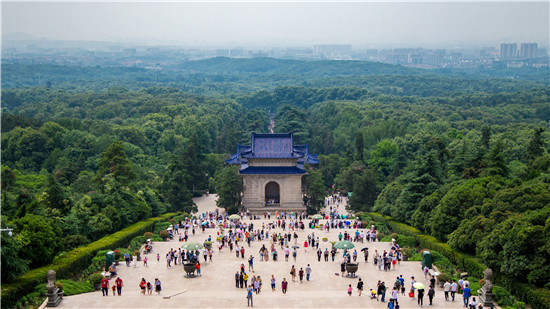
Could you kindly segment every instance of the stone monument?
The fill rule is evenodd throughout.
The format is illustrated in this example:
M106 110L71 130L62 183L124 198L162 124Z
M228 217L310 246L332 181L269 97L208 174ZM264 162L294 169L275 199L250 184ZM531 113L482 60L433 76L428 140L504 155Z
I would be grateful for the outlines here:
M493 296L494 294L492 293L493 283L492 284L493 273L491 269L487 268L484 272L484 283L483 287L479 290L478 291L479 299L479 303L483 305L485 307L493 307L494 305L493 300Z
M56 272L53 270L49 270L47 274L47 278L48 282L46 286L47 291L46 295L48 298L47 307L56 307L61 301L63 292L59 292L59 288L57 287L55 283L56 279Z
M293 133L258 133L252 132L251 145L237 145L237 152L225 163L240 165L239 173L243 178L244 191L242 201L245 208L252 214L263 214L267 212L275 213L276 211L289 213L293 212L300 213L306 211L302 189L302 177L307 173L303 165L310 164L318 164L317 156L309 153L308 145L295 145Z

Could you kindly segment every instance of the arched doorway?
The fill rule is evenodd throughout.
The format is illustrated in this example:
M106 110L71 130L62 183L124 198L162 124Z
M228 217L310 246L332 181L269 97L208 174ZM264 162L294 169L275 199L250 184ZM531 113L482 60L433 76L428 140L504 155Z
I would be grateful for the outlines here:
M265 198L266 206L274 205L274 204L278 205L280 202L280 188L278 183L273 181L268 183L267 183L265 187Z

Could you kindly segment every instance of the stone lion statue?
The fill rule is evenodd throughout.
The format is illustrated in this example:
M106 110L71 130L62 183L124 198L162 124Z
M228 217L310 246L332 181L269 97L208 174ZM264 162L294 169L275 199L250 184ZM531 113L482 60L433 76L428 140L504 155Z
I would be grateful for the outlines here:
M48 282L46 286L48 293L53 293L56 291L57 287L55 283L56 279L56 272L53 270L49 270L47 274L47 278Z

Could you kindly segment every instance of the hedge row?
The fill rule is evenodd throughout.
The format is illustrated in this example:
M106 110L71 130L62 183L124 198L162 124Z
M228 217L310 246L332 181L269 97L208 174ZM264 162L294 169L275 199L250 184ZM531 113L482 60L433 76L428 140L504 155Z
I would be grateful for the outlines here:
M36 286L47 281L47 272L52 268L57 274L57 278L71 278L86 268L99 250L110 249L126 246L130 240L137 236L142 235L148 231L152 231L157 222L168 220L177 213L169 213L158 217L152 218L138 222L126 228L108 236L102 238L84 247L77 248L56 258L51 264L32 270L21 276L15 279L13 283L7 284L2 284L1 291L2 308L12 308L19 299L35 289Z
M483 278L483 271L488 267L483 264L474 257L466 254L457 252L454 250L446 243L441 242L432 236L422 234L420 230L402 223L395 221L392 217L386 216L376 213L367 213L373 220L386 222L386 225L390 227L392 231L409 236L413 236L417 239L418 243L421 247L436 251L447 257L450 261L460 269L469 273L469 275L479 278Z
M422 234L420 230L402 223L394 221L392 217L382 215L378 213L369 213L364 214L370 217L375 221L380 221L384 222L390 227L392 231L397 233L415 237L421 247L430 249L439 252L445 256L455 265L460 269L467 272L473 277L480 278L484 277L483 271L488 267L474 257L466 254L457 252L450 247L447 243L443 243L439 241L434 237ZM510 278L500 274L495 278L495 282L507 288L513 294L521 300L526 302L531 305L533 309L547 309L550 302L550 290L543 288L536 288L528 284L519 282L513 278Z

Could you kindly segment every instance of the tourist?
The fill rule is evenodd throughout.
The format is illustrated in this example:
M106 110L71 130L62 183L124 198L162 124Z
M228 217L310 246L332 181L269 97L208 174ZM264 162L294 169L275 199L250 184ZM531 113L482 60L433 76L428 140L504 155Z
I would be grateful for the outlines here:
M239 279L241 276L240 277L238 270L235 275L235 280L236 288L239 288Z
M209 261L212 262L213 251L210 249L208 251Z
M424 293L424 289L418 289L418 298L417 302L421 307L423 304L423 299Z
M297 252L296 248L293 248L292 257L293 255L294 262L296 262Z
M284 250L285 254L285 261L288 262L289 253L289 249L287 245Z
M243 288L244 280L244 271L241 271L239 275L239 287L242 288Z
M292 267L290 271L290 274L292 278L292 281L295 282L296 272L296 270L293 264Z
M348 291L348 295L351 296L352 294L352 289L353 291L352 287L352 286L353 285L349 284Z
M259 275L257 278L252 281L252 282L254 285L254 289L257 295L258 294L260 293L260 282Z
M249 271L255 272L254 271L253 264L253 260L254 258L251 254L249 260L248 258Z
M301 283L303 283L304 272L303 268L300 268L299 273L300 284Z
M433 303L433 299L435 295L435 293L434 286L430 286L428 293L429 303L430 307Z
M127 268L128 267L130 266L130 256L128 252L127 251L124 255L125 260Z
M372 290L374 289L370 289L370 293L371 299L375 299L376 298L378 302L377 295L376 291Z
M404 296L405 295L405 291L406 289L404 283L404 277L403 279L402 275L400 275L399 278L401 290L401 294Z
M425 278L426 280L427 278L427 276L429 272L429 269L427 265L425 265L423 272L424 272Z
M197 260L196 267L197 274L200 276L202 276L201 271L201 265L199 260Z
M244 285L245 287L248 286L248 280L249 276L245 271L243 274Z
M464 307L467 307L469 304L469 299L471 296L471 289L470 289L468 284L466 284L464 285L463 294L463 299Z
M309 281L310 279L310 275L312 270L311 269L310 264L308 264L305 271L306 273L306 280Z
M106 277L102 277L104 278L101 281L101 288L103 295L104 296L108 296L109 282L109 281Z
M457 285L457 284L453 278L451 286L451 295L452 301L455 301L455 295L457 291L458 286Z
M477 305L477 302L475 297L472 297L472 299L469 304L469 309L476 309Z
M451 287L451 285L448 280L446 280L443 288L444 288L445 301L449 301L449 294Z
M318 262L320 262L322 254L322 252L319 248L317 251Z
M283 294L286 294L287 290L288 282L287 283L286 278L283 278L283 280L281 284L281 286Z
M137 256L135 253L132 258L132 264L134 268L137 266Z
M162 290L161 285L161 281L157 278L155 278L155 290L159 296L161 291Z
M121 296L122 286L123 288L123 282L121 278L120 277L116 277L118 278L115 281L115 283L117 291L118 296Z
M153 286L152 285L150 282L147 282L147 289L148 295L152 295Z
M273 274L272 277L270 281L271 281L271 287L273 292L275 291L276 287L276 280Z
M384 302L385 300L386 289L385 282L382 282L380 285L378 290L380 291L377 293L381 295L381 302Z
M148 266L147 261L148 261L148 257L146 255L143 260L143 263L146 268Z
M363 286L364 284L362 280L361 279L360 277L359 280L357 284L357 287L359 296L363 295L362 294Z
M145 295L145 291L147 286L147 283L145 279L143 277L139 284L140 290L141 288L141 292L144 296Z
M329 252L327 247L324 252L324 256L325 262L328 262Z
M393 304L397 304L398 294L398 288L394 286L394 287L391 292L390 298L390 302L395 303Z
M368 251L368 248L365 248L364 252L363 250L364 254L364 261L367 262L368 260L368 253L369 255Z
M253 288L251 284L247 289L247 300L248 306L252 306L253 308Z

